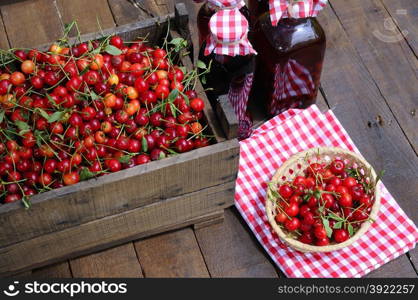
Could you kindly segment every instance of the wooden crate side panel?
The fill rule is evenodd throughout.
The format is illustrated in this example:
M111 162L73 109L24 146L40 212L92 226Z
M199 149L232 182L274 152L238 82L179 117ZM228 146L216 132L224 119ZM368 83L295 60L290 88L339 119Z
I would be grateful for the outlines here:
M127 241L136 239L172 229L183 227L203 220L206 214L212 217L211 213L216 212L232 205L235 186L235 181L226 183L195 192L143 207L131 210L127 212L100 219L64 230L41 236L9 246L0 249L0 275L4 276L42 266L62 260L72 258L120 244Z
M61 230L101 218L126 211L177 196L235 180L238 168L239 146L236 140L226 142L199 149L159 161L136 167L98 178L38 195L32 197L32 208L25 211L18 202L6 205L0 207L0 247L6 246L45 234Z
M121 36L125 40L131 41L135 40L139 38L145 38L150 43L157 43L161 38L163 33L167 32L167 28L168 20L174 18L174 14L165 16L147 19L134 23L124 25L116 27L117 28L106 29L101 32L97 32L86 34L81 35L79 40L74 37L69 39L69 44L76 44L79 42L83 42L102 38L102 37L116 34ZM50 43L39 45L35 48L45 51L49 49Z

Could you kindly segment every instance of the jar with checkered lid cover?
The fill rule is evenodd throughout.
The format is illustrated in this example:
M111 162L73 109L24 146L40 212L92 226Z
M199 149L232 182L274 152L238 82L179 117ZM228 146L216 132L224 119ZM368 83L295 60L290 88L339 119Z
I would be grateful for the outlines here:
M219 10L223 8L227 8L227 9L236 7L239 8L241 13L249 20L249 12L247 7L244 2L245 1L239 0L192 0L197 3L203 3L198 12L197 19L198 29L199 43L200 47L204 42L210 33L209 24L210 18Z
M251 0L250 5L252 16L260 14L254 23L251 39L258 53L257 60L257 68L255 78L255 90L259 93L257 99L265 99L268 113L273 116L291 108L305 108L316 102L326 45L326 39L324 31L315 17L325 5L328 0Z
M230 103L233 108L239 123L238 136L240 140L246 138L252 133L252 120L250 116L247 112L247 106L252 86L255 68L255 51L248 40L249 24L248 19L240 11L239 1L235 1L235 8L229 9L222 9L217 12L210 18L209 25L210 33L206 38L201 47L199 56L199 60L212 67L203 84L212 103L214 106L219 96L223 95L227 95Z

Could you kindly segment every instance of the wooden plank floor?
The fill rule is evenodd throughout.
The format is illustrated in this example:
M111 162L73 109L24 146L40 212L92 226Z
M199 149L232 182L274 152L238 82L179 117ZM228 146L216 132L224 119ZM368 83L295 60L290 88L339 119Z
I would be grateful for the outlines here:
M386 170L384 182L406 212L417 225L418 217L416 202L418 191L418 116L418 4L416 0L330 0L330 4L321 14L319 19L326 31L328 43L321 90L318 104L322 110L332 109L364 155L376 168ZM284 277L282 273L272 262L255 239L235 208L226 211L224 222L199 229L187 228L128 243L100 252L20 274L21 277L45 278L92 277ZM60 36L63 24L76 19L83 34L171 12L176 0L160 0L140 1L141 9L135 8L129 0L91 0L87 1L53 0L5 0L0 2L0 47L25 47L49 42ZM418 249L414 250L367 275L371 277L417 277L418 259ZM184 0L190 12L190 28L196 42L196 12L199 7L190 0Z

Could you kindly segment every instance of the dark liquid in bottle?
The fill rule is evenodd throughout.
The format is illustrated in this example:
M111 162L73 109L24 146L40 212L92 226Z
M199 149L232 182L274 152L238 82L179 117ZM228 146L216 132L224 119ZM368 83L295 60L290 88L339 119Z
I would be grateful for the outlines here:
M202 45L204 41L206 41L207 36L210 34L209 23L210 19L217 11L217 9L207 3L203 4L205 5L202 5L198 13L197 18L198 34L199 38L199 45ZM242 13L249 21L249 12L248 8L245 6L240 9L241 14Z
M281 19L277 26L273 27L268 13L264 13L258 20L255 26L255 31L252 36L258 55L255 88L257 92L257 99L266 99L267 109L270 115L276 115L290 108L305 108L315 102L319 86L326 44L324 31L315 18L303 18L299 19L287 18Z
M248 0L248 5L250 16L251 23L254 24L261 15L269 11L269 5L268 0Z
M208 89L207 94L214 107L219 96L223 95L227 95L232 106L239 121L239 139L247 138L251 132L252 122L251 117L247 114L246 109L253 82L255 67L255 59L254 55L238 56L233 57L224 55L218 55L213 53L208 56L204 56L205 42L203 44L198 58L203 61L208 66L211 60L211 72L206 75L206 82L204 85L205 89Z

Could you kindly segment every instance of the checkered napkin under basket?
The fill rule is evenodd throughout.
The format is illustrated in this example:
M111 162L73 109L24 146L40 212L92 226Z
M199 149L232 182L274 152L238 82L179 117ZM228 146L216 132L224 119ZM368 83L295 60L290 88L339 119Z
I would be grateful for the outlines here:
M330 146L343 148L360 153L332 111L322 114L315 105L305 110L290 110L274 118L255 130L253 136L240 142L241 149L239 170L236 187L235 202L237 208L259 241L275 262L288 277L360 277L366 274L412 249L418 240L418 231L415 225L406 215L381 182L382 193L381 208L377 220L372 225L366 234L351 246L340 250L328 253L301 253L286 246L272 230L266 216L265 203L267 184L281 164L295 153L317 146Z

